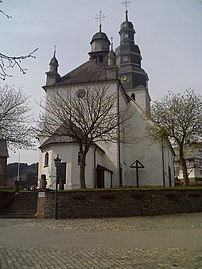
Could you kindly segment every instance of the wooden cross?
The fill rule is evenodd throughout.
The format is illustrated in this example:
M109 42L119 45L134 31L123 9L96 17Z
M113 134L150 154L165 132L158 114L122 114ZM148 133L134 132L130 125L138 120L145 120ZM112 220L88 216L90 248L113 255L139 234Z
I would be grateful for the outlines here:
M99 12L99 15L96 16L96 19L99 23L99 29L101 33L102 21L103 21L105 17L104 13L102 13L101 9Z

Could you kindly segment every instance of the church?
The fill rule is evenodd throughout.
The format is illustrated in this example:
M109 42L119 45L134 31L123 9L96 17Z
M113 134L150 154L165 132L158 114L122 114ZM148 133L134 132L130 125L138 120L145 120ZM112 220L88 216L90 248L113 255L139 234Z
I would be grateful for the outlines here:
M130 107L134 112L133 116L129 119L130 131L133 135L133 141L129 138L124 142L110 143L92 143L87 154L85 168L86 188L114 188L119 187L162 186L172 186L174 183L174 168L173 163L174 153L170 147L164 145L163 140L161 145L152 143L146 135L145 130L146 126L149 121L145 114L150 112L150 103L151 99L148 89L148 75L141 66L142 59L140 50L135 41L135 30L132 22L129 21L127 8L126 6L125 19L121 24L119 33L120 37L120 44L114 51L112 42L109 41L107 34L103 32L101 22L102 15L100 12L100 22L99 31L94 34L90 42L91 48L88 60L64 76L60 76L58 69L59 64L55 54L55 51L49 65L49 70L46 74L46 84L43 88L46 94L46 101L54 91L58 91L62 92L64 88L69 89L73 89L82 95L82 87L87 86L93 89L95 85L100 86L107 85L112 92L120 94L118 98L125 107ZM56 169L54 160L58 155L61 161L59 172L64 184L64 189L80 189L79 172L79 146L74 139L51 136L41 133L39 136L40 147L39 158L39 172L38 179L45 178L47 184L46 188L55 189L56 173Z

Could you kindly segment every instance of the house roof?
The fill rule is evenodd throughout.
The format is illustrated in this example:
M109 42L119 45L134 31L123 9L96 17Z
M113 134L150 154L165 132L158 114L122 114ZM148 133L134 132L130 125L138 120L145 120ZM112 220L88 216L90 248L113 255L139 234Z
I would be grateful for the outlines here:
M0 158L4 157L5 159L5 157L8 158L9 157L8 152L7 145L5 141L0 141Z
M57 81L57 85L63 84L67 84L67 85L91 82L97 82L105 80L107 80L107 74L106 70L103 66L97 65L93 62L94 61L89 60L88 61L84 63L72 71L63 76Z

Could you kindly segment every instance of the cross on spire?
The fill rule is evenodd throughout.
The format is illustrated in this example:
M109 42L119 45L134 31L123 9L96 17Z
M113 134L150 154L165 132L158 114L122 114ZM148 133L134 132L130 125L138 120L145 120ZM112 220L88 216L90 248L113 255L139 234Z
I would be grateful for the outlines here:
M96 19L99 23L99 30L101 33L102 21L103 21L105 17L104 13L102 13L101 9L99 12L99 15L96 16Z
M125 0L121 3L125 5L126 12L125 10L126 16L126 21L128 21L128 4L129 4L132 2L128 0Z
M111 51L113 51L113 37L110 38L111 42Z
M54 45L54 58L56 54L56 45Z

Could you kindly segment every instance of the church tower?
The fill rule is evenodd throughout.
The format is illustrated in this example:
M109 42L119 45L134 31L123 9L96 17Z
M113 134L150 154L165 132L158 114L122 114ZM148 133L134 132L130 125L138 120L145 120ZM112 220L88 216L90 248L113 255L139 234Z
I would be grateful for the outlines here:
M52 85L56 83L60 77L60 75L58 73L58 65L59 67L58 61L55 54L56 54L56 49L54 49L54 54L51 60L50 61L49 66L49 70L50 71L46 72L47 77L46 81L46 85Z
M117 57L117 63L119 70L119 77L125 89L129 96L133 98L143 109L149 112L150 108L150 97L148 91L148 81L149 79L147 74L141 67L141 63L142 59L141 54L139 47L135 44L135 40L134 38L136 33L132 23L128 19L128 13L127 4L130 2L126 0L122 3L126 5L125 20L121 25L119 33L120 35L120 43L119 47L115 50Z
M96 33L92 38L91 43L90 41L91 47L91 52L89 52L90 60L94 61L97 64L105 64L106 66L108 59L108 57L110 42L107 36L103 31L102 33L102 19L104 18L104 14L100 11L99 16L97 16L97 20L99 20L99 32Z

